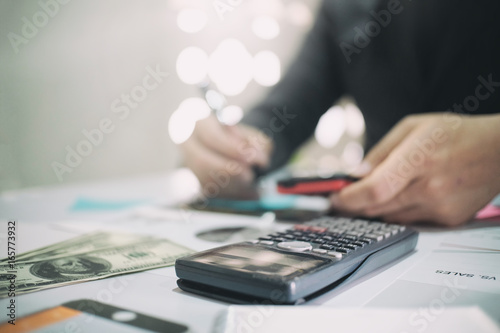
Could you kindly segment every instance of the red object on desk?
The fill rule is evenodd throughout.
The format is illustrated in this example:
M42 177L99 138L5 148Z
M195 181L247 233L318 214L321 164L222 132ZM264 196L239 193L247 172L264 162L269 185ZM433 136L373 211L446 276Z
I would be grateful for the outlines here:
M278 193L285 194L315 195L327 195L330 193L340 191L340 190L358 180L358 178L341 174L343 175L337 175L327 178L321 178L317 177L313 178L291 178L286 180L278 181L277 186Z
M496 205L489 204L478 212L475 217L477 219L486 219L491 218L500 217L500 207L494 206Z

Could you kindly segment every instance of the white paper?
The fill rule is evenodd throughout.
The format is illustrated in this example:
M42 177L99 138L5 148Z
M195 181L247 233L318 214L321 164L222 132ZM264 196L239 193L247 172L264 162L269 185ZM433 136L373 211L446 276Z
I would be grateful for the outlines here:
M276 333L280 332L293 333L315 332L356 333L415 333L419 332L432 333L441 333L445 332L462 333L478 332L487 333L499 333L500 329L481 309L474 307L454 308L448 309L440 316L433 320L416 322L410 319L419 309L375 308L342 308L307 306L231 306L219 319L214 328L213 333Z

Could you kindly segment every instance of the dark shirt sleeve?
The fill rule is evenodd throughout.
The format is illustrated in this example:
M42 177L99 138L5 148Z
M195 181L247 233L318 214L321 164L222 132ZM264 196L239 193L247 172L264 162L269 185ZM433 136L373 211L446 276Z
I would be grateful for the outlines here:
M287 162L294 150L311 136L320 117L344 92L341 76L337 66L340 54L337 48L332 43L332 30L334 26L323 5L319 10L317 18L312 29L308 34L297 56L290 66L286 74L261 103L244 116L243 123L260 129L273 140L274 148L270 166L268 171L278 168Z

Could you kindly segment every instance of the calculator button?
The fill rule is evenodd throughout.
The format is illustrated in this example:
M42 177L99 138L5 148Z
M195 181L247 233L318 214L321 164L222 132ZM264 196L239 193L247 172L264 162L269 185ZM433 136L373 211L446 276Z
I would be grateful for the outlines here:
M275 243L272 241L264 240L260 240L259 243L265 245L272 245Z
M391 234L393 236L397 234L399 232L398 229L391 229L389 230L388 230Z
M368 234L364 235L364 238L367 238L377 242L383 240L384 238L384 236L382 235L371 233L372 234Z
M308 251L312 249L312 245L311 244L307 242L297 241L292 241L288 242L282 242L277 244L278 247L282 249L291 250L289 251L299 252Z
M341 243L345 243L346 244L351 242L351 240L344 238L339 238L334 241Z
M363 247L367 244L362 242L356 241L354 242L351 243L351 244L359 247Z
M352 231L348 233L344 236L347 237L352 237L356 238L360 237L365 233L358 231Z
M261 240L266 241L270 241L273 239L270 237L260 237L257 239Z
M357 246L349 244L347 244L342 247L352 250L356 250L357 248Z
M343 247L338 247L340 248L336 248L336 252L340 252L341 253L346 254L350 252L351 252L351 250L347 248Z
M319 247L322 249L330 250L334 249L334 246L332 245L327 244L323 244Z
M322 239L315 239L310 242L317 244L322 244L328 242Z
M276 237L272 239L276 242L281 242L286 241L286 239L281 237Z
M314 249L312 252L320 254L326 254L328 251L324 249Z
M373 240L372 239L366 238L363 237L363 238L358 239L357 242L362 242L360 243L369 244L373 242Z
M327 253L329 255L338 259L341 259L343 255L342 253L334 251L331 251Z
M377 235L381 235L385 238L389 238L391 236L391 232L389 231L382 230L380 231L373 233Z

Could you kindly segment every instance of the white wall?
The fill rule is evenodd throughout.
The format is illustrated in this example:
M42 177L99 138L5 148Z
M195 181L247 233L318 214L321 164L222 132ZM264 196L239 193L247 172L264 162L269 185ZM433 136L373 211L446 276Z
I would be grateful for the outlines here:
M223 21L218 17L210 1L124 0L73 0L61 5L45 23L41 3L50 4L57 0L24 1L20 0L1 0L0 5L0 191L17 188L120 177L172 169L181 163L178 151L168 136L167 125L169 117L183 99L200 94L197 89L181 82L176 73L176 57L183 48L193 45L201 46L210 54L222 39L232 37L242 40L252 55L263 49L271 49L281 57L283 68L290 61L306 28L290 24L281 16L281 36L268 42L253 36L250 27L252 18L256 15L255 2L243 1ZM124 120L111 110L112 102L143 83L148 67L170 73ZM113 131L103 136L102 143L93 146L90 154L69 166L66 160L68 146L74 150L85 137L81 131L96 129L103 120L113 127ZM197 34L188 34L179 30L176 23L177 14L180 8L202 5L209 18L207 27ZM252 81L244 93L230 98L230 102L248 108L266 89ZM40 26L37 32L23 30L23 17L32 22L38 18ZM292 1L268 1L261 2L264 12L273 6L284 8ZM54 172L54 161L69 168ZM304 1L314 12L317 0ZM12 33L24 39L16 39Z

